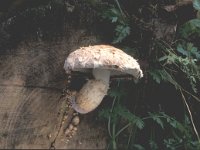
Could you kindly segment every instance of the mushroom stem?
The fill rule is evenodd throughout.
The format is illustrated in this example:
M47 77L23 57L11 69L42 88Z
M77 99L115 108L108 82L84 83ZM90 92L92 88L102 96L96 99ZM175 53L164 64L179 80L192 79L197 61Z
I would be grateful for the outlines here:
M89 80L82 88L79 92L74 100L73 102L72 100L72 106L76 111L80 113L85 114L93 110L97 107L98 107L101 102L106 94L109 88L110 71L101 69L95 69L94 68L93 73L95 79L93 80Z
M100 80L106 82L104 83L109 84L110 76L110 71L105 69L93 69L93 75L96 80Z

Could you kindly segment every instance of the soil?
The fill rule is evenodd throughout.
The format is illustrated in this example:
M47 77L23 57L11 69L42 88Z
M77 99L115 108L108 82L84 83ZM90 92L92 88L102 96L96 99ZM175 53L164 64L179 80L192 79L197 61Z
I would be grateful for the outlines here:
M6 149L39 148L46 149L50 148L52 142L56 139L54 144L55 148L70 149L98 149L96 148L102 149L106 147L106 127L99 123L94 119L97 114L93 113L81 116L80 117L81 121L75 134L68 143L63 130L58 133L62 120L64 111L66 106L66 101L65 97L61 97L63 90L67 83L67 77L63 68L64 61L70 51L72 51L81 46L86 46L98 43L96 36L89 34L85 29L70 29L70 34L66 37L49 41L36 40L36 41L27 39L19 44L16 48L0 51L0 104L0 148Z

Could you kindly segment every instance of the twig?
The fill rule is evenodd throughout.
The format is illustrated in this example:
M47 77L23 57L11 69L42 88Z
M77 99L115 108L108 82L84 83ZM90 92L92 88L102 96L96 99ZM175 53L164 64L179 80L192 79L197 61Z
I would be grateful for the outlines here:
M199 102L200 102L200 99L196 96L186 90L182 88L181 87L182 91L183 91L187 93L187 94L191 96L196 100Z
M193 128L199 142L200 144L200 138L197 130L193 120L193 117L188 104L182 91L182 89L180 89L181 94L184 102L187 108L190 118Z
M192 4L192 0L177 0L176 4L174 5L168 5L163 7L166 11L170 12L174 11L178 8L182 6Z

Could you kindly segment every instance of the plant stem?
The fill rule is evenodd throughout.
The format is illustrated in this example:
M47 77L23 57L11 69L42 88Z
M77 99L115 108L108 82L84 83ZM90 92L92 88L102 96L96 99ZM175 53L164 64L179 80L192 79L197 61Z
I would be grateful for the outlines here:
M132 127L130 132L127 144L126 150L128 150L130 142L131 142L131 140L133 133L133 127Z
M111 116L109 116L108 121L108 132L111 138L112 138L111 129ZM110 112L111 114L113 111L114 106L116 99L116 98L115 96L111 107Z
M124 14L118 1L119 0L115 0L116 3L123 17L124 17Z
M200 102L200 99L191 93L186 90L182 88L180 89L185 92L191 96L196 100L199 102Z
M110 138L111 136L113 149L117 149L116 140L115 142L116 135L115 134L116 130L115 132L116 128L116 124L114 122L112 125L112 134L111 131L111 114L110 115L108 119L108 131ZM112 114L113 110L116 100L117 96L116 98L115 96L110 110L110 114L111 112Z
M123 127L116 133L116 137L127 128L133 123L129 123Z
M112 145L113 143L113 149L115 149L116 150L117 148L116 142L114 138Z
M152 116L150 116L142 118L142 120L151 119L152 119ZM155 117L162 118L167 118L164 116L157 116Z
M111 111L112 114L113 110L115 103L117 97L115 97L112 104L111 108L110 112Z
M111 128L110 130L111 126L110 123L111 125L111 119L109 115L108 122L108 132L110 137L112 137L111 132Z
M112 131L112 141L113 149L117 149L116 140L115 141L116 137L115 132L116 126L115 122L114 124L113 122Z

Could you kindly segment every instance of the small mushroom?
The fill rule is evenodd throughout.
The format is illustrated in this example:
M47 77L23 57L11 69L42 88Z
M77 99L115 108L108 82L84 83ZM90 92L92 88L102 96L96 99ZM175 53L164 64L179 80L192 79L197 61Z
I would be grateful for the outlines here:
M64 120L66 120L68 117L66 114L63 119Z
M51 139L52 135L50 134L48 134L47 137L49 139Z
M79 124L80 120L78 116L75 116L72 120L72 124L75 126L77 126Z
M71 124L70 123L68 129L71 130L75 127Z
M67 136L70 132L71 131L67 128L65 131L65 133Z
M117 75L122 75L127 74L132 75L135 80L140 79L143 75L142 71L139 65L135 59L121 50L116 48L112 46L104 45L94 45L96 46L82 47L69 54L69 55L65 61L64 68L68 75L72 71L86 72L90 72L94 75L94 79L88 81L82 88L76 96L76 98L72 100L72 107L78 112L84 114L92 111L100 104L104 97L107 93L109 86L110 76Z
M75 127L74 126L73 131L77 131L77 127Z

